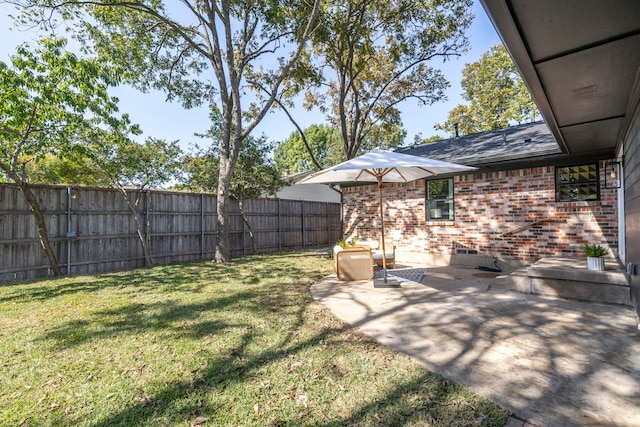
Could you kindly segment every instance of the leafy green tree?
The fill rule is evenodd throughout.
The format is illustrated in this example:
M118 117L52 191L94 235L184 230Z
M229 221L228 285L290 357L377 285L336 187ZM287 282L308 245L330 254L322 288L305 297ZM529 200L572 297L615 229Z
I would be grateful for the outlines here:
M74 19L78 24L76 29L82 44L126 68L125 79L144 91L153 88L166 91L169 100L180 101L186 109L205 103L213 107L219 105L221 113L218 169L216 262L225 262L230 259L228 215L231 179L244 141L282 95L284 78L296 72L296 65L303 54L304 46L315 28L321 1L301 2L294 0L265 1L255 0L185 0L167 3L160 0L133 0L124 2L69 0L16 0L25 12L23 19L47 24L52 11L58 11L64 19Z
M25 169L32 183L51 184L84 185L100 187L113 187L119 190L134 218L138 236L142 246L146 266L153 266L150 238L141 212L144 190L150 188L159 186L173 180L180 178L182 170L182 152L176 142L168 143L164 141L150 138L141 144L122 137L108 140L100 141L96 144L85 144L81 150L67 152L64 157L46 154L36 163L28 163Z
M234 172L230 186L232 196L239 200L252 197L259 197L265 194L273 195L287 184L281 178L279 173L269 156L273 148L273 143L269 143L264 136L258 139L249 136L245 141L238 158L238 165ZM205 149L196 146L196 153L185 157L184 176L182 182L176 185L175 188L185 190L215 192L218 186L219 155L215 146Z
M522 123L529 121L535 121L540 116L536 106L516 66L503 45L495 45L477 61L466 65L463 71L463 78L461 82L463 90L463 99L470 102L466 105L458 105L449 113L446 123L435 125L435 129L451 131L457 122L462 135L505 128L512 122Z
M176 142L168 143L164 141L148 138L143 145L127 139L116 138L116 140L106 140L90 145L83 146L81 150L71 151L60 157L49 154L45 156L36 163L27 164L25 170L32 183L51 184L86 185L100 187L113 187L118 189L132 214L136 225L137 234L142 246L146 266L153 266L150 236L141 211L145 189L156 187L180 177L183 165L181 151Z
M257 139L250 135L245 140L238 156L238 165L234 172L230 184L231 195L240 200L246 197L259 197L265 193L273 195L286 184L280 177L270 157L274 144L268 141L265 135ZM215 192L219 185L219 178L220 156L218 144L213 144L207 148L195 147L195 152L185 156L184 177L174 188L201 191ZM220 127L221 113L215 106L210 113L211 126L206 133L195 135L207 140L218 141L221 137Z
M422 144L439 141L446 138L439 135L434 135L424 138L422 136L420 132L419 134L415 135L414 138L413 144L416 145Z
M306 93L306 108L317 107L326 114L329 122L340 129L345 157L351 158L376 145L387 148L401 144L404 136L399 105L412 97L426 106L443 99L448 83L440 71L428 64L437 59L443 60L462 54L468 43L463 31L470 25L472 17L470 13L471 0L443 0L436 2L425 0L376 1L364 0L330 1L324 10L322 24L312 38L313 53L312 58L318 74L313 82L321 82Z
M67 41L60 39L44 39L40 40L40 46L32 49L27 43L18 47L9 64L0 61L0 92L2 96L0 103L0 170L7 179L17 184L33 212L39 233L40 243L55 275L60 275L61 271L49 241L46 224L37 199L30 187L31 178L28 167L52 156L80 155L87 150L87 144L97 144L137 132L137 127L131 126L126 115L117 118L117 100L108 95L108 87L118 84L117 74L102 61L80 58L64 50Z
M258 139L249 136L245 140L238 157L238 163L230 184L231 195L238 200L242 218L248 230L254 253L257 253L255 238L253 229L244 211L244 198L259 197L266 193L273 195L287 184L281 177L269 156L273 148L273 143L269 143L264 136ZM197 154L185 157L185 182L178 184L175 188L196 191L214 191L218 186L219 155L215 145L206 150L196 147ZM214 126L206 137L214 136L218 128Z
M111 185L110 181L104 174L100 173L92 159L84 153L70 152L63 157L47 153L36 163L30 163L26 165L26 174L30 177L30 181L35 184L56 184L77 185L101 187L107 187Z
M292 174L317 169L326 168L346 160L343 149L340 131L337 127L321 124L313 124L306 128L304 131L311 153L307 149L304 143L300 132L294 132L284 141L278 144L274 152L274 157L276 168L281 172L287 172ZM317 160L318 168L312 159L311 155Z
M169 181L179 178L183 168L182 152L176 141L168 143L163 140L149 138L142 144L124 139L115 144L110 141L106 143L94 144L87 153L97 167L96 170L99 180L101 175L105 176L111 185L119 190L133 215L136 226L138 237L141 243L146 266L152 266L153 262L150 238L147 225L141 212L143 190L160 185Z

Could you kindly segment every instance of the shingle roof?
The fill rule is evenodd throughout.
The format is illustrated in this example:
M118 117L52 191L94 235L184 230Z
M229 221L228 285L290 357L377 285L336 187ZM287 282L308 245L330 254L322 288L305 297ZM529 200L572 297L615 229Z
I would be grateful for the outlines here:
M473 166L482 166L497 163L505 164L529 159L561 154L561 151L555 139L543 121L514 126L504 129L479 133L402 148L395 150L402 153L421 156Z

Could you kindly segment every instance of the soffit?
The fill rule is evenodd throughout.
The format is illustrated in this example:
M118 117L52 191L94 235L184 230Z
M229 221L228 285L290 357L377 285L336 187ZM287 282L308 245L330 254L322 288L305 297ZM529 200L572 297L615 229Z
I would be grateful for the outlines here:
M597 154L603 157L613 157L617 146L624 137L631 117L638 106L638 94L640 62L640 1L636 0L535 0L481 0L494 25L521 72L546 122L561 148L566 154Z

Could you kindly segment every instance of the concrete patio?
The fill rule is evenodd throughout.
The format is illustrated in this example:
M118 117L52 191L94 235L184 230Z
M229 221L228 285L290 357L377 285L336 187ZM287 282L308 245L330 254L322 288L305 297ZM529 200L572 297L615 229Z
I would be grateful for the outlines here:
M509 421L508 426L524 425L522 421L539 426L574 426L597 425L640 426L640 334L637 315L630 306L576 301L509 291L506 277L470 268L432 267L420 283L403 283L400 289L375 289L371 281L341 282L331 275L312 286L311 293L315 299L326 306L337 316L383 344L408 355L429 369L467 386L479 394L510 410L516 416Z

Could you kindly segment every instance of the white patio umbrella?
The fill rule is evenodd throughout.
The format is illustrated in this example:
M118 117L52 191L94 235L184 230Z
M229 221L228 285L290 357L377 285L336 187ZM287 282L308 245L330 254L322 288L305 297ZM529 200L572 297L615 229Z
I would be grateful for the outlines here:
M469 171L477 168L449 162L441 161L423 157L376 149L368 153L315 173L301 180L298 184L325 183L355 183L360 182L367 183L374 182L378 184L379 206L381 222L381 237L384 278L382 283L377 284L374 280L374 287L397 287L398 283L390 285L387 280L386 253L384 231L384 217L382 191L383 183L408 182L432 176Z

